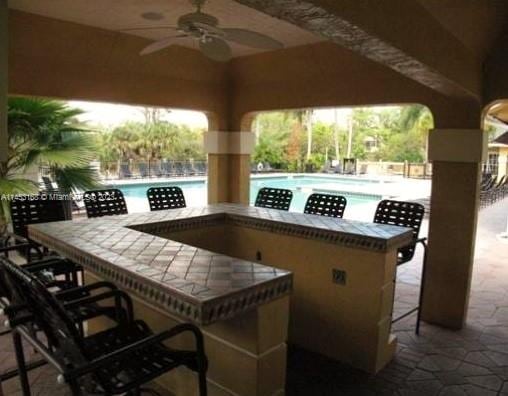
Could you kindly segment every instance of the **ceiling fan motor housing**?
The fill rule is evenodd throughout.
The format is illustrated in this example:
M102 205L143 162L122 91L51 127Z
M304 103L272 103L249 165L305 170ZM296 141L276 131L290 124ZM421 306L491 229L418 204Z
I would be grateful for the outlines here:
M178 27L186 32L190 32L194 30L198 30L195 25L195 23L199 23L204 25L208 25L212 27L216 27L219 23L218 19L211 15L205 13L199 12L191 13L181 16L178 20Z

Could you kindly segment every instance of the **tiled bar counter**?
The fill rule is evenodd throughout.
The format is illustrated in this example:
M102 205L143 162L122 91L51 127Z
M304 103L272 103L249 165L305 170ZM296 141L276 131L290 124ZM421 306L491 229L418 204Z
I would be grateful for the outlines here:
M289 341L370 372L376 372L393 357L396 341L390 332L397 248L411 242L411 232L402 228L228 204L218 204L200 208L190 208L30 226L30 235L35 240L82 264L89 278L111 280L131 294L136 300L136 313L157 329L163 329L182 321L191 321L200 325L205 334L205 344L210 362L209 379L211 394L269 395L280 393L283 388L285 372L285 346L290 294ZM167 386L178 394L193 394L184 378L189 373L179 373L164 379Z

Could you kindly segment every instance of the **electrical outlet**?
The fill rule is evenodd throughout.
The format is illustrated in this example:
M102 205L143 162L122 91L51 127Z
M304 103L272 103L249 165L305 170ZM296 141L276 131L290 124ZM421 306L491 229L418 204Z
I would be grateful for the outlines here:
M332 282L339 285L346 285L346 271L341 270L337 269L332 269Z

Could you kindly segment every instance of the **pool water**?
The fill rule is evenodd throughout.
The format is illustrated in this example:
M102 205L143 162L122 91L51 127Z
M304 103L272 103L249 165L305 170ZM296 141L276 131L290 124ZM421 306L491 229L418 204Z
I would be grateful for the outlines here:
M370 180L347 179L341 178L309 177L305 176L301 177L284 177L251 179L250 187L250 203L254 204L258 191L263 187L285 188L293 191L293 198L290 209L291 211L302 212L308 197L314 192L321 192L321 186L325 185L335 187L341 190L340 194L346 198L348 207L380 200L381 197L363 195L343 192L348 190L348 186L370 183L378 183Z
M325 187L328 193L330 188L340 190L340 195L346 196L348 209L352 207L379 201L382 196L357 194L351 192L347 192L350 187L357 185L374 184L379 182L374 180L364 180L340 177L296 176L290 175L286 176L262 177L251 176L250 203L253 204L260 188L265 187L284 188L289 189L294 193L290 211L303 212L305 203L309 195L313 192L323 191ZM119 184L111 187L119 188L124 193L130 212L148 210L148 204L146 200L146 192L148 188L155 186L181 186L188 206L206 206L207 192L205 180L180 180L168 182L154 180L147 183L125 184Z

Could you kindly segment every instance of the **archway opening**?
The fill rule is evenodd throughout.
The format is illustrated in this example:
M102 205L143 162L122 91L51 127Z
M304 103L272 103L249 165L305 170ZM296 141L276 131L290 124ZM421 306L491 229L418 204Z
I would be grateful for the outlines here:
M427 159L427 145L428 131L433 128L433 117L428 108L420 104L361 107L303 109L258 113L253 119L251 129L256 134L256 144L251 159L251 181L250 200L253 204L260 187L284 187L292 190L294 198L290 210L301 212L310 193L318 192L344 195L349 201L344 217L371 221L370 213L381 199L388 198L419 201L429 208L432 168Z

